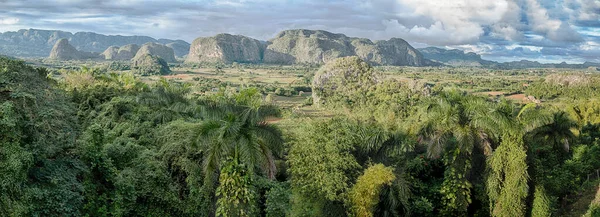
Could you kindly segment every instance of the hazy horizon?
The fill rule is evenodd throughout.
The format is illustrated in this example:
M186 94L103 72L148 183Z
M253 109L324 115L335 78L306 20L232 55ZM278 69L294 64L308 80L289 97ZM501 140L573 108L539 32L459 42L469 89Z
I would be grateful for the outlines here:
M39 1L15 1L5 0L0 2L0 32L31 28L74 32L93 32L109 35L141 35L155 38L180 39L190 42L197 37L212 36L219 33L239 34L266 41L285 29L303 29L324 30L349 36L381 40L395 37L405 39L416 48L432 46L478 53L485 59L503 62L523 59L545 63L556 62L580 63L585 61L600 62L600 2L592 0L502 0L498 1L460 0L450 3L440 0L421 1L413 0L384 1L378 0L368 1L360 0L319 2L315 0L303 1L245 0L211 1L140 1L136 0L122 1L75 1L65 0L53 2Z

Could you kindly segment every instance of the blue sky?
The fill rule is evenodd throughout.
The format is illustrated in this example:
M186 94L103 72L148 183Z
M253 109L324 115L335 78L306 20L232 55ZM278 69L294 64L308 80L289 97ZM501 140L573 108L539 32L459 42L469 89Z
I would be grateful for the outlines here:
M213 35L224 32L249 36L262 40L268 40L281 30L298 28L319 29L377 40L399 37L408 41L415 47L433 46L463 49L481 54L487 59L502 61L526 59L544 62L559 62L564 61L572 63L587 61L600 62L600 0L330 0L205 0L199 1L185 0L158 1L146 0L59 0L53 1L31 0L0 0L0 32L31 28L46 29L56 29L74 32L81 31L91 31L104 34L145 35L157 38L182 39L190 42L196 37Z

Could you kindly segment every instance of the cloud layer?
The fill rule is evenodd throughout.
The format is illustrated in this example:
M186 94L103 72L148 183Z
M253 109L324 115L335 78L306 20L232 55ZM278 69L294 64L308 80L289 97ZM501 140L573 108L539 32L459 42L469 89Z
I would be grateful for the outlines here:
M297 28L322 29L351 36L375 39L403 38L418 47L433 46L463 49L479 53L490 59L505 61L520 59L529 59L547 62L565 61L569 62L600 61L600 0L381 0L204 0L200 1L186 0L156 1L150 0L59 0L55 1L31 0L0 0L0 32L17 30L23 28L57 29L69 31L91 31L105 34L146 35L158 38L183 39L190 42L195 38L224 32L245 35L264 40L271 38L280 30Z

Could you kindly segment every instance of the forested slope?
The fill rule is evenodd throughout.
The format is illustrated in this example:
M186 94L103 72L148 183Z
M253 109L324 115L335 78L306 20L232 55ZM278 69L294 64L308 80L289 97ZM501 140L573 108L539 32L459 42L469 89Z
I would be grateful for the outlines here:
M254 88L223 88L211 94L195 93L190 83L162 80L145 83L130 73L115 73L83 67L79 70L58 72L30 66L21 61L0 58L0 212L2 216L390 216L556 216L569 212L566 206L577 199L573 197L587 182L587 175L600 167L600 113L594 91L584 91L590 99L580 98L574 103L545 103L517 104L505 99L471 95L458 90L447 90L426 84L385 79L366 62L357 57L335 59L318 70L313 79L314 103L332 113L332 117L310 118L288 115L281 121L289 124L274 125L266 119L281 115L281 109L265 100L264 93ZM571 97L575 86L557 85L548 86L540 81L532 92L547 86L561 95Z

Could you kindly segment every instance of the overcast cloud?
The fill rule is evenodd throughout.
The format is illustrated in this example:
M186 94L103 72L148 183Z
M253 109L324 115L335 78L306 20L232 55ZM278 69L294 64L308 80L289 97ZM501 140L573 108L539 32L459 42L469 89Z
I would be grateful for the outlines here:
M298 28L319 29L377 40L398 37L407 40L415 47L434 46L463 49L481 54L488 59L503 61L526 59L548 62L565 61L569 62L600 61L600 0L329 0L172 0L168 1L136 0L58 0L54 1L32 0L0 0L0 32L31 28L64 30L73 32L90 31L104 34L145 35L157 38L182 39L191 42L194 38L222 33L240 34L266 41L281 30Z

